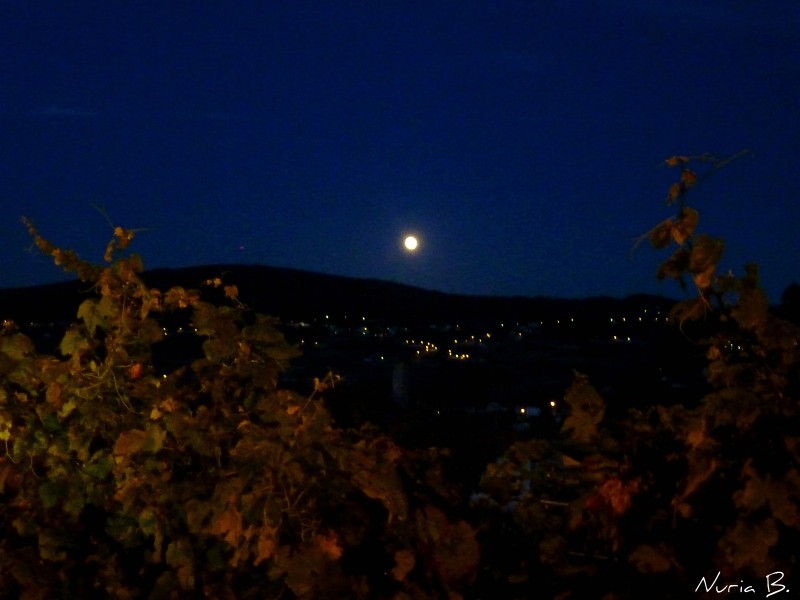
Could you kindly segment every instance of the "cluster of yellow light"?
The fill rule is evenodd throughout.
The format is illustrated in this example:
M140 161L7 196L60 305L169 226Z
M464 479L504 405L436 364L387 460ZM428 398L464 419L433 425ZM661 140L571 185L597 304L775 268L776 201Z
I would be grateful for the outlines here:
M460 340L457 338L453 338L453 343L457 345L460 344L476 344L474 343L482 344L489 340L492 334L488 332L481 337L476 337L475 335L471 335L469 338L465 338ZM483 340L485 336L486 340Z
M629 321L635 321L641 323L645 321L645 317L641 316L623 316L618 318L610 317L609 320L610 323L616 323L618 320L626 324ZM655 315L650 317L654 322L658 322L660 319L661 311L655 311ZM648 310L643 308L643 314L648 316ZM664 319L668 321L668 317Z
M417 356L418 355L430 353L438 351L438 347L433 343L422 340L406 339L405 342L406 345L415 346L420 346L416 351Z
M469 354L465 353L453 353L452 350L448 350L448 358L455 360L468 360L469 358Z

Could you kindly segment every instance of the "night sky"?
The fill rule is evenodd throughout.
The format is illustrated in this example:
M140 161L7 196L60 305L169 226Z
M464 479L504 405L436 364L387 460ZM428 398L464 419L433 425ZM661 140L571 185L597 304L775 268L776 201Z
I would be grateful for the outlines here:
M758 261L771 302L800 274L800 3L795 0L544 1L365 1L155 2L6 0L0 4L0 288L42 283L64 277L49 261L33 252L19 216L29 216L48 239L98 261L112 232L100 206L116 225L140 229L134 244L147 268L245 262L396 281L436 290L472 294L579 297L650 292L681 296L675 284L654 280L661 255L644 244L631 254L634 240L672 213L663 200L677 173L659 164L670 155L712 153L723 158L746 148L753 151L708 179L688 197L701 213L700 228L728 241L723 267L740 273L745 262ZM421 242L414 254L403 249L402 239L414 232Z

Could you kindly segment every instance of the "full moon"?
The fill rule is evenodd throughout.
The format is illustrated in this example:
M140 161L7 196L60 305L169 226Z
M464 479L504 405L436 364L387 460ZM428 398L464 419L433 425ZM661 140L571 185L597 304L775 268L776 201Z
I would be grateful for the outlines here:
M416 237L412 236L407 236L404 241L404 245L407 250L412 251L416 250L418 246L418 241Z

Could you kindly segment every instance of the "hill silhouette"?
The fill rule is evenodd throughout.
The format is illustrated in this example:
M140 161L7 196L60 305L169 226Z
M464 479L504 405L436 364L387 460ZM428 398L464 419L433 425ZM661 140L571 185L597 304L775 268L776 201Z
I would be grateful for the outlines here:
M204 281L219 277L226 284L238 286L240 300L254 310L288 320L308 320L327 314L333 318L350 317L363 317L401 324L446 323L469 323L504 320L520 322L536 321L567 314L606 314L610 311L643 305L667 309L674 301L663 297L648 295L634 295L626 298L598 297L583 299L563 299L548 297L507 297L462 295L429 290L389 281L338 276L294 269L255 265L233 265L228 264L146 270L142 277L149 286L164 290L174 286L201 288ZM0 317L23 321L43 320L60 321L73 321L79 303L94 294L90 285L76 281L69 281L30 287L0 290Z

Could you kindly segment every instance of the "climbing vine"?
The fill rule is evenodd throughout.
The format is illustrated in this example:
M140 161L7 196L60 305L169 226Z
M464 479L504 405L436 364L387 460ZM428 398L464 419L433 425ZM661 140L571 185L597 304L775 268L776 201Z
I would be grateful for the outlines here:
M778 592L800 574L795 551L800 545L800 361L798 326L772 315L754 264L738 276L720 270L724 241L699 231L700 211L688 202L700 182L734 160L702 156L673 156L664 163L679 174L665 196L670 215L644 236L656 250L669 252L656 275L692 292L671 311L671 322L706 357L707 394L669 406L652 403L645 388L633 409L612 411L588 377L578 372L564 395L565 414L560 433L553 438L519 440L486 467L475 491L447 480L448 449L405 449L375 427L340 428L325 407L325 396L339 380L333 372L314 380L310 396L282 387L281 372L299 352L285 340L275 319L248 310L233 283L215 277L190 288L155 289L144 284L142 260L130 251L136 232L115 226L101 264L93 264L43 238L31 221L23 220L36 247L81 281L86 295L53 355L44 353L11 321L3 321L0 341L0 595L10 598L395 598L579 598L587 588L598 598L686 597L712 582L764 588L765 577ZM165 360L178 347L183 360Z
M405 452L377 431L343 431L332 422L322 399L334 376L317 380L311 398L279 387L279 376L288 361L297 355L269 317L250 313L238 299L237 287L213 278L198 289L173 288L163 291L146 286L141 278L142 263L138 255L125 253L134 236L132 231L116 227L101 265L94 265L44 239L30 221L24 221L37 247L86 285L87 296L59 345L61 356L39 355L31 340L6 321L0 339L0 503L4 517L0 530L0 586L4 596L27 599L63 597L368 598L410 593L410 597L437 597L441 590L456 590L468 582L479 556L471 526L426 503L410 501L403 473L424 470L430 459ZM166 370L152 356L171 333L167 323L183 322L196 340L196 357ZM224 302L216 304L205 299L213 291Z
M687 204L687 194L707 175L732 162L705 155L696 157L672 156L664 164L679 171L678 181L670 186L665 204L678 210L644 236L656 250L673 249L658 271L658 279L674 279L684 288L691 281L697 293L675 306L670 319L706 354L709 392L705 397L670 406L652 405L643 389L641 403L621 419L606 419L605 401L584 375L578 374L564 397L569 410L559 439L518 442L484 472L479 508L508 508L513 530L529 544L530 552L518 561L511 593L533 593L548 581L550 594L570 598L581 580L606 597L687 597L702 581L753 586L764 592L766 577L785 580L770 591L776 591L799 572L795 550L800 543L800 333L798 327L771 314L754 265L747 265L743 275L719 274L724 242L698 230L700 212ZM705 165L708 171L698 175L693 164Z

